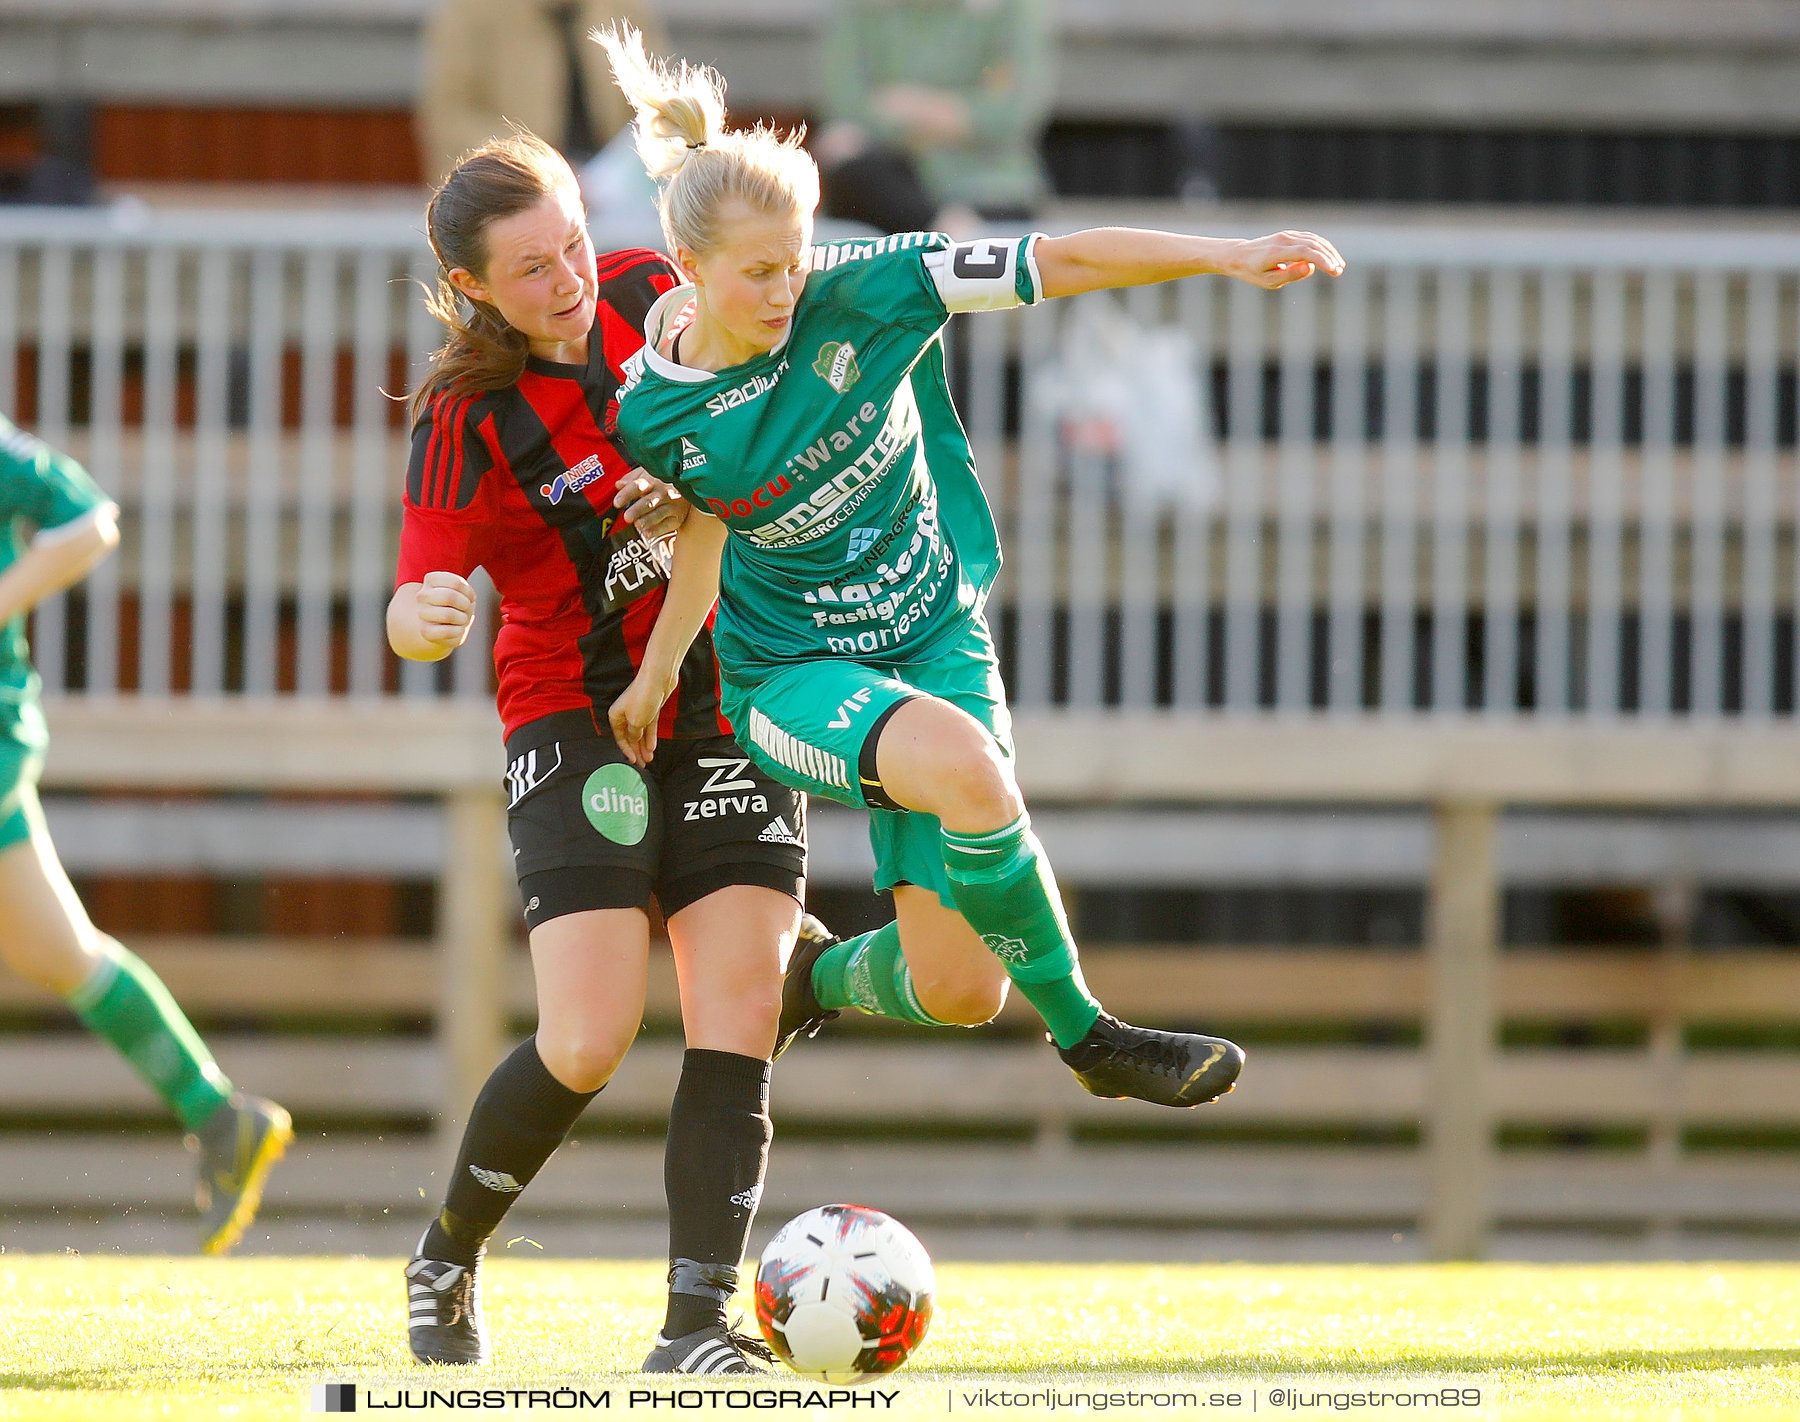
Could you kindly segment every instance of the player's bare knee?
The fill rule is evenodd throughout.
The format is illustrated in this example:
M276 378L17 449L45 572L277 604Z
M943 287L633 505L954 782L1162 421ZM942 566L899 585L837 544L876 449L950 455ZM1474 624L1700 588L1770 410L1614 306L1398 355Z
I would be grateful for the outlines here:
M19 977L47 991L66 997L87 979L102 960L104 951L99 935L90 928L84 933L74 924L58 922L50 924L38 923L5 935L0 941L0 961Z
M971 734L959 740L943 761L940 779L942 799L939 815L949 827L972 832L1002 828L1023 813L1023 803L1008 765L992 738L971 723Z
M629 1042L621 1043L608 1036L592 1036L575 1033L546 1035L540 1028L537 1039L538 1054L550 1074L569 1090L577 1092L595 1092L605 1085L623 1058Z
M1006 1000L1009 983L1003 973L995 974L982 965L961 971L943 973L930 978L914 977L914 988L921 1006L937 1021L956 1026L979 1026L991 1021L998 1015Z

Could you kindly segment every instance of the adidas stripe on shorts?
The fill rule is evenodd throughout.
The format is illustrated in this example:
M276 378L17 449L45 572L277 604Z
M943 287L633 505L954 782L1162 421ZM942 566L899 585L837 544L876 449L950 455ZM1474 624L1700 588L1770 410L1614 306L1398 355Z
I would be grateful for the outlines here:
M521 726L507 740L508 827L526 920L530 927L568 913L605 908L645 908L653 894L666 917L724 886L759 885L803 899L806 855L805 796L762 770L729 736L660 741L651 765L642 772L629 764L610 736L597 735L587 712L561 712Z

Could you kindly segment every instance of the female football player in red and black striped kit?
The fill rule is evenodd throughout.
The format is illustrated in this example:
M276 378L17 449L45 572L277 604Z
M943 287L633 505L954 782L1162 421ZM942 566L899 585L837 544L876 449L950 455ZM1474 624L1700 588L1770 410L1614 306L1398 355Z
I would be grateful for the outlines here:
M467 637L474 605L466 574L485 566L502 598L495 649L508 761L509 825L536 978L538 1031L496 1068L474 1105L445 1201L407 1268L411 1350L424 1362L475 1363L486 1357L476 1274L487 1238L621 1060L642 1022L652 893L660 903L675 957L688 1048L669 1119L665 1173L670 1212L670 1303L645 1371L744 1372L757 1345L731 1331L724 1316L761 1190L770 1135L767 1099L784 961L800 929L805 860L804 798L755 769L720 714L716 660L703 631L660 715L664 749L640 772L612 740L606 708L632 682L669 573L668 539L685 508L674 491L632 470L606 434L623 362L639 348L648 307L680 278L665 256L635 250L594 258L573 173L549 146L523 133L479 148L449 173L428 209L428 231L442 270L433 309L450 331L418 393L397 582L387 626L396 653L418 661L444 658Z

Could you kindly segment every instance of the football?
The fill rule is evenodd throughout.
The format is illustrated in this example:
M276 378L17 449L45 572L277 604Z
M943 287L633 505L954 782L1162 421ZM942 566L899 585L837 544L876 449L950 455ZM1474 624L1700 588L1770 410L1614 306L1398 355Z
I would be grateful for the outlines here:
M775 1235L762 1254L755 1285L755 1309L761 1331L778 1356L798 1372L834 1385L855 1384L895 1370L912 1354L926 1334L932 1314L935 1283L931 1259L916 1237L895 1219L877 1210L846 1203L814 1208L794 1218Z

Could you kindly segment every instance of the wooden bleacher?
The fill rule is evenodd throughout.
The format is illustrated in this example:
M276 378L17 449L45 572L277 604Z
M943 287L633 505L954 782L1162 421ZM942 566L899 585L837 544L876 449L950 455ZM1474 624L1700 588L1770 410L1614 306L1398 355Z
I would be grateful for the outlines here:
M1800 1056L1783 1051L1683 1051L1683 1024L1786 1024L1800 1018L1800 957L1776 952L1498 951L1491 825L1499 804L1768 806L1800 800L1785 735L1701 726L1632 730L1460 723L1251 723L1189 717L1022 717L1019 732L1027 796L1086 802L1430 803L1439 806L1440 847L1431 944L1426 951L1089 946L1088 978L1124 1016L1201 1022L1386 1025L1398 1045L1257 1046L1241 1088L1220 1105L1181 1114L1083 1096L1045 1047L1006 1031L923 1037L842 1026L797 1047L778 1069L775 1114L784 1135L769 1189L771 1211L848 1192L919 1219L1011 1218L1055 1226L1423 1226L1436 1253L1477 1252L1496 1225L1800 1227L1800 1202L1783 1155L1682 1149L1686 1132L1800 1127ZM135 945L194 1010L238 1023L280 1018L284 1030L217 1033L214 1045L233 1077L293 1105L308 1129L269 1206L290 1213L415 1206L444 1148L425 1134L370 1140L367 1122L453 1122L531 1005L528 966L510 952L494 729L486 706L68 704L58 708L49 783L59 787L433 790L449 805L443 938L436 944L138 939ZM533 1189L533 1208L653 1214L661 1209L659 1145L625 1128L661 1119L680 1063L679 1041L650 1035L590 1111L600 1135ZM187 1192L185 1166L170 1140L42 1139L28 1131L0 1138L0 1154L49 1164L0 1174L10 1208L136 1199L172 1205ZM75 1035L0 1038L0 1112L16 1120L152 1116L156 1107L122 1064ZM1642 1024L1641 1046L1500 1049L1503 1022ZM1614 1150L1497 1149L1500 1130L1579 1137L1623 1129L1644 1143ZM308 1017L435 1022L436 1034L307 1028ZM674 1019L672 972L657 957L647 1017ZM29 1014L54 1004L7 983L0 1011ZM1014 1003L1000 1027L1030 1024Z

